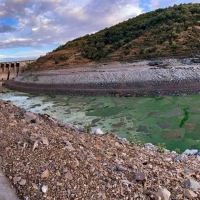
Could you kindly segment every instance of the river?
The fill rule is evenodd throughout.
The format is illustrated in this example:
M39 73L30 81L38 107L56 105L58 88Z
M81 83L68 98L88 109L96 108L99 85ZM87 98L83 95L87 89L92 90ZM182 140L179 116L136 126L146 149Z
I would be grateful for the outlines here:
M145 142L150 142L154 144L161 143L165 143L167 149L174 150L177 148L183 151L186 149L200 149L200 95L169 96L153 97L114 97L76 96L66 96L58 95L54 96L50 95L37 95L13 91L0 87L0 98L4 100L11 100L16 105L36 113L45 113L54 116L60 120L81 126L86 126L99 127L105 132L110 131L119 136L129 139L134 137Z

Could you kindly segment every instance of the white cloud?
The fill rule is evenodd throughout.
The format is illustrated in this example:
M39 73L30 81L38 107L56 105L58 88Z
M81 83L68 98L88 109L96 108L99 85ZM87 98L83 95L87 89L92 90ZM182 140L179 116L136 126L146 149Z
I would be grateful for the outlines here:
M152 10L162 7L166 7L175 4L184 3L188 3L190 0L177 0L173 1L165 0L55 0L0 0L0 48L10 48L32 46L40 46L52 44L57 44L57 45L65 43L73 38L79 37L89 33L96 32L104 28L109 27L115 24L145 12L141 6L149 7ZM200 2L200 0L192 0L192 2ZM13 19L10 21L6 20L8 19ZM5 21L5 24L1 23Z
M160 0L151 0L150 3L149 8L150 6L150 10L154 10L158 8L159 8L160 2Z
M70 0L56 0L58 1L50 0L3 0L4 4L0 7L0 13L2 17L6 17L13 18L17 23L15 26L16 30L10 35L4 35L4 40L0 43L0 47L5 48L5 43L9 44L9 47L15 47L20 45L24 46L27 41L27 45L37 45L53 43L59 44L64 43L71 38L75 38L83 35L97 31L101 29L115 24L124 20L142 13L142 10L139 6L139 0L125 0L121 1L115 0L85 0L87 1L78 0L74 1ZM22 42L21 38L25 38Z

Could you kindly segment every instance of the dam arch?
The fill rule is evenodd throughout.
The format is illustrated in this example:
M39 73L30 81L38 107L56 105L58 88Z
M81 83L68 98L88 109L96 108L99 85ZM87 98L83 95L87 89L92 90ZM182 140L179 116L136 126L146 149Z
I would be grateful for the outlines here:
M36 61L34 60L23 60L25 61L20 61L4 62L0 62L0 81L11 80L15 78L16 77L17 77L22 73L23 73L28 66L30 64Z

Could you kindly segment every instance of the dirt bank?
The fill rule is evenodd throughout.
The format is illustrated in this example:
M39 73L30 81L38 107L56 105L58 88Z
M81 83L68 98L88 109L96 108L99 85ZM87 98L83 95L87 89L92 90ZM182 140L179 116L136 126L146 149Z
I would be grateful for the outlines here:
M143 199L147 200L154 199L200 199L200 186L198 182L200 177L199 160L198 155L188 156L184 154L178 157L176 153L160 153L150 146L142 147L132 145L110 133L105 135L97 135L80 132L67 128L61 123L54 118L46 115L36 115L13 105L12 102L5 102L0 99L0 156L3 158L2 165L3 170L15 189L20 199L29 199L33 200L44 199L55 200L80 199Z

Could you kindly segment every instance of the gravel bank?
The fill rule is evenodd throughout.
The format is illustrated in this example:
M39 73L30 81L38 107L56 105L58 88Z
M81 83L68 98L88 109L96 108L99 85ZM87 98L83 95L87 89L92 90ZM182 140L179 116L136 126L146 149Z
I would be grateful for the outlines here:
M195 200L200 198L200 190L199 179L200 181L199 157L200 151L195 155L189 155L183 154L177 157L177 153L171 153L167 151L160 153L149 144L145 147L141 147L132 145L110 133L105 135L97 135L80 132L67 128L61 123L47 115L36 115L13 105L12 102L5 102L0 99L0 155L3 159L2 164L2 168L14 188L15 188L20 199L32 200L45 199L53 200L82 199L146 199L144 200L157 199L193 199Z
M9 88L27 92L29 90L33 92L40 93L83 94L105 94L140 95L176 94L200 92L200 63L193 63L187 60L169 59L170 60L154 61L146 61L130 63L125 63L121 64L117 63L108 65L99 65L83 68L74 68L55 70L43 71L27 72L16 78L14 82L11 81L4 84Z

